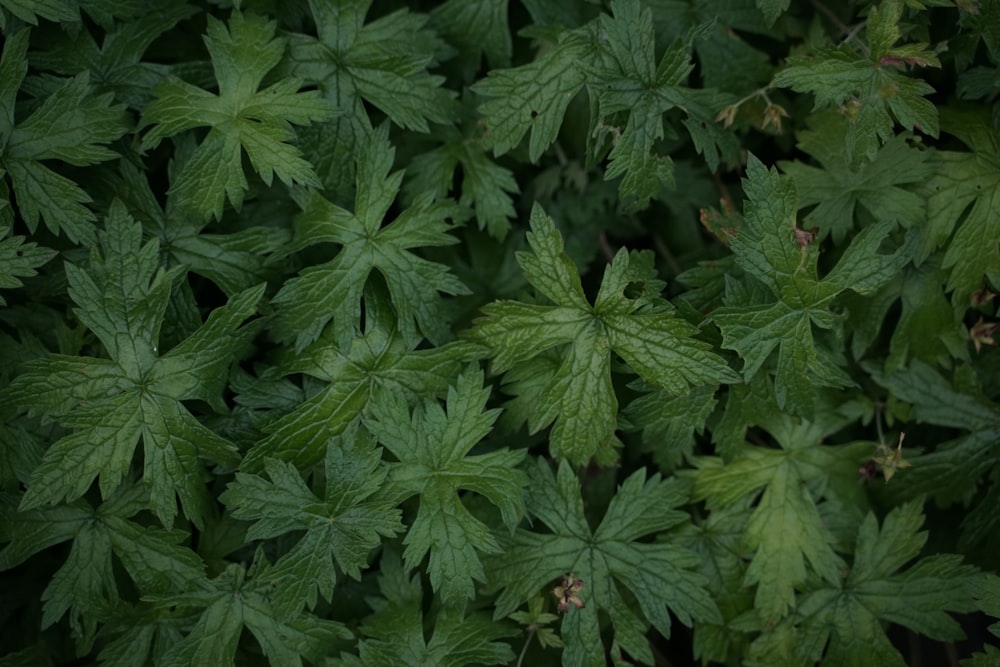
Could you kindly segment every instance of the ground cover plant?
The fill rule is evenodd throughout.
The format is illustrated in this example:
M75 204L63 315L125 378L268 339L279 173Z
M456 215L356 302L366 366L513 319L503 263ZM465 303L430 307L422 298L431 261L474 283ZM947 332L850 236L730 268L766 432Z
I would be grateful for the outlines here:
M284 1L0 0L0 587L0 665L313 665L317 666L608 665L1000 665L1000 356L995 345L1000 285L1000 0L564 0L300 0Z

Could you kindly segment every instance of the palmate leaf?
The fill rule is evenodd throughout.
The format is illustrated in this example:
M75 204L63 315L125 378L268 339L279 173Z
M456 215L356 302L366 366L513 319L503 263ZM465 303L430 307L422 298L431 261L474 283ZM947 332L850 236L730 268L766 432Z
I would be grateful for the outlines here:
M0 137L4 137L4 144L0 150L0 168L6 171L21 215L30 230L34 233L40 218L52 232L65 234L72 242L91 243L95 239L94 214L84 205L92 199L80 186L43 163L57 160L76 166L92 165L117 157L106 145L121 136L129 129L125 121L124 106L111 104L112 94L90 95L89 71L84 70L72 78L64 80L28 117L16 122L15 109L18 91L27 71L26 55L30 30L23 29L6 36L0 63Z
M808 416L813 410L818 386L845 387L853 382L813 337L813 325L823 329L833 329L839 317L831 308L836 297L848 289L863 295L872 293L899 272L909 258L900 250L888 256L876 251L892 229L892 224L886 222L869 225L856 235L834 269L820 280L817 270L818 250L810 234L798 228L795 217L798 206L795 187L789 178L783 178L752 156L747 164L745 223L730 241L737 264L765 290L766 296L748 295L747 282L727 281L726 306L713 311L711 319L722 330L724 348L735 350L745 362L743 373L748 381L759 372L777 348L777 364L774 383L778 406Z
M549 306L509 301L493 302L482 309L485 316L475 322L471 335L492 349L493 372L502 372L557 347L562 355L561 367L549 378L528 422L533 433L554 422L549 443L553 454L581 465L609 444L616 426L617 400L611 382L611 355L613 350L648 383L677 395L685 394L692 385L715 385L737 379L721 358L710 352L708 345L692 338L699 331L655 299L663 284L655 280L650 256L621 249L606 271L593 307L586 300L575 265L562 250L562 239L551 220L537 204L532 211L529 241L532 251L519 253L518 260L532 286L556 305Z
M182 272L158 270L158 245L155 240L141 246L142 228L129 217L120 201L111 205L99 251L95 249L87 270L67 264L70 296L76 301L78 318L100 339L110 359L51 355L29 361L5 394L20 410L56 420L71 432L48 448L39 466L35 469L20 508L26 510L83 496L97 476L103 498L109 497L130 469L137 440L144 440L144 484L150 495L150 506L165 526L171 526L177 511L175 495L179 495L186 516L200 527L212 502L202 481L206 472L199 458L235 465L240 460L233 445L201 424L181 402L197 398L222 411L221 391L235 353L255 331L255 325L239 327L253 313L265 285L242 292L213 312L201 329L160 357L158 346L159 332L172 285Z
M515 656L507 644L496 640L516 634L517 630L502 622L496 622L485 613L477 612L466 615L459 609L441 608L431 621L425 618L422 608L422 589L419 575L407 576L397 554L388 550L383 553L380 565L379 585L383 598L371 597L366 600L376 611L361 624L361 631L365 638L359 642L358 655L345 654L330 663L332 667L422 667L433 665L440 667L509 664ZM433 634L429 640L425 638L425 624L431 624Z
M290 240L290 232L284 228L272 226L259 226L247 227L231 233L205 233L207 219L192 215L180 206L178 193L167 195L165 205L161 205L154 194L147 176L130 164L123 161L120 168L120 176L107 177L108 195L120 199L128 208L132 216L141 223L145 234L158 239L163 263L167 269L182 264L188 271L210 279L229 297L266 280L272 267L267 260Z
M512 195L520 191L512 171L489 159L483 149L483 139L472 134L482 132L479 127L462 129L444 128L435 133L444 143L413 158L407 170L403 190L408 200L415 201L424 193L433 193L435 200L445 198L455 185L457 171L461 176L461 193L458 203L473 210L479 227L498 240L503 240L511 226L510 221L516 214Z
M371 551L380 544L380 537L390 537L405 529L400 520L401 512L380 492L388 470L381 462L381 450L376 448L370 436L355 428L329 444L326 452L324 490L320 498L309 488L293 465L270 459L264 462L267 478L240 472L219 499L231 508L233 518L254 521L247 534L247 540L268 540L288 533L305 531L300 540L279 558L265 578L276 586L271 599L273 612L280 618L293 618L306 606L315 607L318 593L330 602L337 580L335 566L349 576L358 579Z
M592 532L584 515L579 480L567 462L561 462L556 476L545 459L528 468L527 510L551 532L520 530L504 542L505 552L487 561L491 587L502 591L494 608L494 619L501 619L569 574L583 582L578 594L585 607L569 606L563 619L561 634L565 646L562 662L563 666L604 666L606 662L597 612L608 613L614 626L614 644L645 664L654 663L645 633L651 624L663 637L670 637L670 611L683 623L690 626L693 619L718 623L722 621L715 603L705 589L706 579L692 570L700 560L693 552L666 542L651 543L640 539L686 522L688 515L675 509L687 500L687 487L678 479L663 481L658 474L647 479L641 469L625 480L615 495L599 526Z
M975 505L963 513L961 546L966 547L993 539L1000 528L1000 517L994 509L995 492L977 499L977 492L984 483L989 487L997 467L997 458L1000 451L1000 410L996 404L979 396L973 387L961 387L945 378L936 369L916 360L905 368L889 370L879 368L873 364L866 365L874 380L887 389L892 397L910 404L909 418L916 424L931 424L964 431L959 436L946 442L937 443L933 450L911 458L912 469L906 471L906 483L899 492L906 497L918 497L926 493L945 505L960 502L967 506L976 497Z
M90 646L97 628L97 619L106 608L118 602L120 595L114 571L116 558L139 589L149 593L165 593L184 589L190 581L203 576L203 563L196 553L178 543L187 538L186 532L141 525L129 519L149 506L141 485L125 484L96 509L81 499L70 504L23 511L4 511L2 517L3 528L0 539L10 542L0 554L0 571L13 568L46 549L60 543L72 540L72 546L66 560L56 572L42 594L43 606L42 627L50 627L68 612L70 624L80 644Z
M31 66L66 76L73 76L84 68L90 71L92 84L98 93L113 93L116 99L139 111L152 99L152 88L170 72L170 66L140 60L153 41L180 21L196 12L194 7L181 3L159 3L141 8L147 10L139 18L115 24L113 29L106 33L103 43L99 46L89 31L82 30L75 33L62 35L60 40L46 46L46 50L30 53ZM116 9L122 8L119 1Z
M419 257L412 248L453 245L459 240L449 234L454 222L463 222L467 211L449 199L434 201L433 193L425 193L387 225L382 223L399 190L403 172L390 173L395 152L388 140L388 126L384 125L370 133L358 160L357 189L353 213L341 208L314 191L301 193L300 202L303 211L296 220L296 235L293 250L325 242L342 246L334 260L306 268L298 277L288 280L272 301L279 307L272 329L280 340L293 341L298 351L315 341L332 318L335 339L342 348L357 334L362 310L362 294L371 274L376 271L384 281L399 319L397 326L408 344L415 345L423 336L440 345L448 336L446 311L439 294L465 294L468 290L444 265Z
M585 74L579 62L588 55L586 42L577 35L568 32L561 35L556 45L530 63L512 69L492 69L486 78L472 86L473 91L489 99L479 109L486 119L494 152L498 156L509 152L519 144L526 133L530 131L528 155L535 162L556 138L569 103L585 82Z
M923 558L904 570L904 566L918 555L927 538L927 532L918 532L923 520L920 502L911 502L894 509L885 517L880 530L875 514L868 513L858 532L853 562L845 577L811 586L800 598L796 610L785 620L762 634L751 646L749 665L779 664L792 666L821 664L825 667L845 665L887 665L903 667L907 664L886 635L885 623L895 623L939 641L953 641L965 637L961 627L947 612L969 612L978 608L976 597L986 579L975 567L962 564L960 555L940 554Z
M194 128L208 126L210 130L180 175L170 186L182 206L198 216L220 218L226 198L237 208L241 207L248 185L242 163L244 151L253 169L270 186L275 173L284 184L297 183L318 186L320 182L312 167L289 142L296 137L291 125L302 125L332 117L333 109L313 91L299 92L300 80L286 78L264 89L259 89L264 78L280 61L284 52L284 40L275 38L275 24L253 15L245 16L237 11L232 14L228 29L222 22L209 15L206 40L220 92L215 95L173 76L161 81L154 90L156 98L143 111L142 126L151 126L142 139L143 149L154 148L164 139Z
M469 451L490 432L499 410L484 410L491 389L482 387L483 373L471 368L461 374L448 393L446 411L435 401L425 401L411 413L406 402L396 395L383 390L372 405L371 416L363 423L398 461L390 466L389 480L398 501L419 494L420 506L404 541L407 546L403 556L408 569L415 568L429 551L430 556L427 568L433 589L445 605L459 608L475 595L474 581L486 581L479 553L500 553L496 531L472 515L462 502L459 490L474 491L498 508L504 525L512 531L523 515L522 487L526 484L525 474L516 468L524 458L524 452L503 449L470 456Z
M32 242L25 243L25 236L13 236L0 239L0 288L7 289L23 286L20 278L32 277L37 274L36 268L48 262L58 253L54 250L40 246ZM6 305L6 300L0 295L0 306Z
M557 137L568 103L585 84L593 101L588 153L594 161L610 151L605 178L623 177L618 190L630 208L643 208L666 187L673 185L673 162L656 144L665 137L663 118L667 110L681 109L686 117L683 122L698 152L703 153L711 169L718 168L720 153L731 157L736 154L737 142L713 121L719 109L731 100L728 96L707 89L694 90L684 86L693 67L689 54L690 42L678 41L668 47L657 64L652 14L636 0L617 0L611 3L613 17L606 15L578 29L561 33L554 47L530 63L515 68L491 70L486 78L473 86L473 90L489 99L481 107L489 128L495 154L500 155L513 149L530 129L528 156L534 162Z
M271 598L275 586L269 576L270 567L259 549L249 569L232 562L223 573L211 579L202 578L189 581L185 592L172 595L146 595L144 600L163 610L193 610L201 613L188 633L157 658L156 664L168 667L186 667L192 665L215 665L229 667L246 663L245 659L236 660L239 643L245 627L260 646L269 664L302 667L304 656L309 664L318 664L338 644L352 637L351 633L339 623L303 613L286 620L276 613Z
M803 228L817 227L825 236L828 232L836 243L841 244L854 229L862 214L879 221L898 223L908 227L919 225L925 217L926 200L912 186L926 181L933 172L932 152L914 147L904 134L888 139L871 160L853 167L842 149L848 129L833 113L818 117L811 130L799 133L799 148L818 160L822 168L797 162L779 162L781 169L795 180L799 208L813 208L803 219Z
M657 64L652 13L636 0L616 0L611 3L612 16L602 15L598 21L599 45L591 59L583 61L582 66L587 72L587 87L596 103L597 118L592 119L592 136L615 133L605 176L606 180L622 176L619 192L628 207L645 208L650 198L659 196L664 188L674 186L673 161L657 147L657 143L664 138L663 114L675 108L682 110L686 117L683 123L690 134L697 150L704 155L710 171L718 169L720 153L733 157L737 151L736 138L722 131L715 119L717 112L731 100L730 96L706 89L695 90L685 86L694 66L690 56L690 41L679 40L668 46Z
M952 302L957 312L969 307L971 294L983 287L985 280L995 286L1000 284L1000 223L995 212L1000 206L1000 131L991 122L987 111L944 111L942 117L944 130L962 141L972 152L937 151L931 160L936 172L926 185L928 223L924 231L922 253L926 255L949 240L942 267L950 271L946 288L953 291Z
M364 23L373 0L346 0L336 3L325 0L309 0L309 7L316 29L316 35L293 33L289 34L289 54L280 71L317 86L324 98L342 113L327 123L311 130L309 157L316 164L331 195L339 201L349 196L356 162L364 153L363 144L372 127L365 102L383 112L394 125L420 132L428 132L430 122L448 126L455 118L458 110L453 92L442 86L445 77L430 74L428 69L435 65L444 46L436 35L425 27L429 17L403 9Z
M757 585L754 606L764 621L776 621L786 615L795 604L795 589L806 581L811 571L832 584L839 580L842 562L833 549L833 539L818 509L819 501L826 496L851 505L859 500L856 481L857 461L870 451L870 444L825 446L820 443L826 435L842 428L848 420L835 414L820 414L815 421L804 421L779 413L761 419L765 428L775 437L781 450L744 445L732 461L724 465L718 459L702 459L692 498L706 501L712 510L729 507L763 491L746 525L741 546L754 554L743 580L744 585ZM849 480L848 488L853 487L851 495L845 497L843 487L830 482L839 474Z
M643 4L651 8L657 37L663 43L672 43L697 30L698 37L693 43L704 88L714 88L736 94L747 93L768 82L773 74L770 59L766 51L752 45L743 35L774 35L753 0L649 0Z
M330 439L339 436L364 412L379 392L386 391L412 402L427 397L444 395L464 364L479 356L481 352L467 342L455 342L432 348L418 350L404 343L402 336L394 330L395 320L386 299L370 292L366 304L366 318L370 329L363 335L353 340L346 349L339 347L328 333L302 353L286 361L280 368L285 373L302 373L329 384L264 428L266 436L252 447L241 464L243 472L261 472L265 459L272 458L289 462L303 471L324 459Z
M899 123L904 129L918 131L937 138L939 127L937 109L925 96L935 91L925 80L904 76L898 70L907 66L941 67L938 57L922 43L897 44L902 36L899 26L903 9L902 0L885 0L871 10L867 20L868 47L859 53L846 41L838 47L817 49L814 55L789 57L789 66L774 77L773 84L800 92L812 92L815 96L817 109L841 107L849 121L845 145L850 162L855 165L863 159L874 160L880 144L892 138L894 123Z

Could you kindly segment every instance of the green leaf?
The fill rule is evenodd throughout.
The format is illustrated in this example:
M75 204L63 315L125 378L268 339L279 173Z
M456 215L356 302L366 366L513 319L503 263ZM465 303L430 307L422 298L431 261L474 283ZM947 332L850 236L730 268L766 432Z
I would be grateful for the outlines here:
M463 65L463 70L467 79L479 69L481 57L485 56L491 69L509 67L512 55L512 43L508 21L508 0L447 0L431 11L431 24L459 50L459 57Z
M179 494L185 514L200 527L211 503L201 479L206 472L199 457L233 465L239 461L234 446L198 422L181 401L199 399L221 408L220 393L234 355L255 327L238 328L254 311L264 286L247 290L213 312L202 328L161 357L158 350L159 331L172 284L180 273L158 270L156 241L141 246L141 227L128 216L120 202L113 205L100 238L103 252L94 251L87 271L67 264L71 296L77 304L77 317L101 340L111 359L51 355L31 360L8 390L8 399L24 411L56 419L71 432L50 446L33 475L20 508L26 510L82 496L98 476L103 498L109 497L130 469L138 438L144 439L144 483L150 494L151 507L166 527L171 525L177 512L175 494Z
M773 25L777 19L783 12L787 10L790 4L790 0L756 0L756 4L764 16L769 25Z
M757 585L754 606L765 621L774 622L787 615L795 606L795 589L809 579L811 571L833 584L839 580L842 562L833 550L832 538L818 510L819 499L835 494L835 487L825 488L828 474L841 463L845 464L849 475L855 474L857 449L849 446L821 446L822 437L841 428L845 420L834 415L821 415L814 423L785 415L774 415L764 423L782 449L770 449L745 445L732 461L723 465L716 459L703 459L694 487L693 499L706 500L711 510L729 507L763 491L746 525L741 546L754 554L743 580L745 586Z
M445 605L460 607L475 595L474 581L485 582L485 577L479 554L501 552L495 531L470 513L459 496L459 490L473 491L499 509L504 524L511 532L523 516L522 488L526 482L524 473L517 469L524 457L524 452L504 449L469 456L469 451L489 433L500 410L483 410L491 389L482 387L483 372L470 369L461 374L448 393L446 411L435 401L425 401L411 413L405 401L393 393L381 392L372 406L372 418L364 421L365 425L398 460L390 468L390 480L400 500L418 494L421 503L404 541L407 546L403 556L408 569L415 568L429 551L428 570L432 587Z
M818 386L845 387L854 384L846 373L814 338L813 326L828 330L836 327L838 316L831 308L836 297L848 289L863 295L872 293L897 273L908 259L901 251L887 256L876 251L892 229L891 223L877 223L867 226L855 237L834 268L820 280L817 267L818 250L810 234L798 228L795 217L798 206L794 183L751 156L744 185L748 198L745 210L745 223L730 241L738 265L770 292L764 298L747 299L740 284L727 283L727 305L714 311L710 317L722 330L724 348L735 350L745 362L743 373L748 381L758 373L776 350L775 390L778 406L808 416L813 409Z
M170 667L200 664L234 667L237 663L237 647L244 627L253 635L270 664L301 666L303 656L312 664L321 661L335 643L352 637L350 632L340 624L303 613L290 620L283 620L276 613L269 598L274 585L267 575L270 569L259 551L249 571L232 562L218 578L190 580L187 592L165 596L146 596L147 600L162 609L176 608L202 610L193 628L167 650L158 663Z
M487 230L492 237L503 240L510 227L510 219L516 216L512 194L518 193L519 188L511 171L490 160L483 151L480 140L447 127L439 132L445 144L413 158L407 171L403 188L408 200L414 201L427 192L432 193L435 201L444 198L452 189L457 169L461 169L461 194L459 204L473 209L479 228Z
M105 33L103 44L99 46L89 31L84 30L74 34L63 35L61 40L47 45L46 50L31 53L32 66L72 77L84 67L91 72L91 82L97 93L113 93L115 98L133 109L140 110L153 99L152 88L171 71L169 66L141 61L142 57L156 39L183 19L195 13L195 8L181 3L165 3L142 8L147 10L137 19L116 24L113 30Z
M72 546L65 561L56 572L42 594L44 603L42 625L48 628L69 612L71 626L80 641L88 645L93 641L98 619L105 606L118 602L120 594L113 568L112 553L135 584L143 591L159 593L183 589L187 583L203 575L202 561L193 551L179 544L188 534L139 524L128 519L148 506L140 485L124 485L96 510L82 500L67 505L4 513L5 539L12 540L0 554L0 570L11 569L52 546L72 540Z
M923 247L925 255L950 239L943 261L944 269L951 269L946 288L953 291L952 302L958 312L968 307L971 295L983 287L984 279L994 285L1000 285L1000 251L996 240L1000 232L994 211L1000 206L1000 131L993 126L986 114L974 111L944 113L944 130L960 139L972 152L939 151L934 156L935 175L928 181L927 224Z
M398 326L406 342L415 344L421 335L440 345L448 335L447 320L439 292L455 295L467 293L467 288L441 264L424 259L413 252L413 248L451 245L459 241L448 233L453 227L451 221L464 222L464 210L450 200L434 201L432 193L427 193L383 227L383 220L393 203L403 177L402 171L389 174L395 152L388 140L388 127L384 125L371 133L359 158L354 213L333 204L314 191L301 193L300 202L303 211L296 220L295 249L325 242L338 243L342 249L332 261L312 266L286 283L273 300L279 309L272 329L281 340L294 340L298 351L316 340L332 317L335 338L343 348L358 333L357 324L361 319L362 294L370 275L376 271L386 283L393 306L398 314Z
M324 492L319 497L309 488L293 465L270 459L264 461L267 478L240 472L219 499L231 508L233 518L254 521L247 534L246 540L268 540L292 532L305 531L301 539L277 560L266 576L276 586L271 601L274 612L281 618L293 618L306 606L314 609L318 593L330 603L337 580L333 563L348 576L358 579L371 551L380 544L381 539L403 531L400 511L379 493L388 470L381 462L381 452L370 439L354 430L328 445L325 463Z
M875 381L887 389L893 397L911 404L910 419L915 423L931 424L968 431L954 440L939 444L933 451L912 458L913 469L907 471L906 493L911 496L927 493L936 495L941 501L950 502L961 500L968 502L982 477L991 473L995 466L1000 434L1000 410L995 403L956 387L933 368L919 361L915 361L907 367L887 372L870 363L866 367ZM989 523L996 526L998 520L994 518Z
M14 236L0 240L0 288L6 289L19 287L23 284L19 278L35 276L37 273L35 269L51 260L57 253L57 251L39 246L34 242L25 243L25 236ZM0 295L0 306L6 305L5 299Z
M55 22L73 22L79 20L79 11L75 0L1 0L0 5L15 16L29 24L38 25L38 17Z
M443 46L435 34L426 28L427 16L403 9L364 23L372 0L349 0L335 4L311 0L308 5L316 27L316 36L296 32L289 35L289 56L282 70L317 86L323 97L342 112L317 135L314 149L308 153L318 166L325 183L339 199L346 196L354 179L353 166L364 154L363 145L372 125L364 105L368 103L382 112L397 126L420 132L429 132L429 122L448 125L458 114L453 92L442 86L444 79L427 71L436 64Z
M350 667L423 667L430 664L445 667L464 667L468 665L509 664L515 656L507 644L496 640L517 634L510 626L497 622L484 613L463 614L460 609L443 608L434 616L432 624L424 618L421 605L421 590L418 576L407 579L397 555L389 551L382 556L379 586L385 599L369 598L377 612L362 623L361 630L365 637L358 645L359 656L345 654L332 665ZM425 638L424 624L429 622L434 632L429 641Z
M120 177L109 178L109 195L122 201L136 220L142 223L146 236L158 238L166 268L183 265L191 272L205 277L212 281L230 297L264 281L272 271L268 264L268 256L283 248L290 238L290 233L283 228L258 226L248 227L232 233L205 233L206 220L190 216L178 204L178 195L168 195L164 207L158 202L147 177L130 164L122 162Z
M664 138L663 115L672 109L680 108L687 117L684 124L691 134L698 152L703 153L711 171L718 169L720 152L733 158L736 152L735 139L719 131L714 119L717 113L729 100L709 90L692 90L685 85L694 66L690 58L690 41L677 41L667 47L657 63L651 10L642 8L637 0L615 0L611 5L613 18L603 14L599 20L600 48L592 58L593 62L584 61L589 92L596 103L597 118L592 120L592 136L614 133L605 179L622 176L619 192L626 205L639 209L647 207L650 198L658 197L664 188L674 186L673 161L656 146Z
M233 12L228 29L221 21L209 16L206 40L220 92L215 95L173 76L162 81L154 90L156 98L143 111L142 126L151 126L143 138L143 149L155 148L163 139L194 128L208 126L210 130L171 187L182 207L201 217L220 217L226 198L237 208L241 208L248 185L241 162L244 151L254 171L270 186L275 173L284 184L321 185L313 168L289 142L296 137L290 124L303 125L331 117L332 109L315 91L297 92L302 83L295 79L284 79L264 89L259 89L264 78L278 63L284 52L284 40L274 38L275 24L253 15L245 17L240 12Z
M15 107L18 89L27 71L26 54L29 36L28 29L7 35L0 63L0 134L5 139L0 156L0 167L7 172L22 217L33 234L40 218L53 233L63 233L73 242L92 243L95 237L93 223L96 219L93 213L83 205L92 199L79 185L41 162L57 160L76 166L92 165L117 157L105 144L122 136L128 130L124 116L124 106L113 106L111 94L90 95L89 74L86 70L69 79L62 80L49 96L26 118L15 124Z
M694 387L686 394L678 396L662 390L647 393L632 401L623 411L622 418L628 425L630 430L642 430L642 450L651 452L654 461L661 471L668 472L674 470L693 453L696 433L704 431L706 422L716 405L715 386Z
M614 627L615 641L631 655L649 665L654 661L645 634L651 624L663 637L670 637L670 611L684 624L690 626L693 620L720 622L718 609L705 588L706 580L693 570L700 559L690 551L666 542L653 543L639 539L668 529L687 520L687 514L675 509L687 499L687 489L677 478L663 481L657 473L648 479L642 470L630 475L619 488L596 530L591 530L584 515L579 480L568 463L562 461L556 477L544 459L529 468L528 509L550 532L519 530L506 542L504 554L488 560L491 587L502 590L494 610L494 619L503 618L569 573L584 583L577 593L585 607L570 605L564 613L561 636L566 646L562 665L606 665L598 621L599 610L609 615Z
M529 423L533 433L555 422L549 439L553 455L582 465L611 441L616 425L617 401L611 382L611 351L616 353L649 384L683 396L693 386L731 382L737 378L721 359L709 351L709 346L692 338L698 331L655 299L662 284L654 279L650 255L620 251L606 271L594 306L588 303L572 260L562 250L562 239L551 220L537 205L532 212L529 240L532 252L519 253L518 260L532 285L556 305L550 306L502 300L482 308L485 317L477 320L471 333L491 349L494 372L502 372L559 346L563 362L548 381Z
M490 70L486 78L476 83L472 88L473 92L489 99L479 107L485 117L495 156L503 155L516 147L530 130L528 153L530 161L535 162L556 138L569 103L585 82L585 75L579 63L586 56L586 43L567 32L554 46L529 63L515 68Z
M369 315L373 324L365 335L354 340L344 353L327 334L300 355L286 362L282 369L287 373L303 373L328 384L288 413L265 427L266 436L250 450L240 466L245 472L259 472L266 458L274 458L292 463L303 470L323 460L330 439L340 435L366 410L376 394L383 391L414 401L420 398L443 395L464 364L477 356L477 350L465 343L455 343L419 351L405 344L401 336L395 332L387 308L383 307L374 315L369 301Z
M830 233L836 243L841 244L857 226L857 220L866 214L876 221L898 223L908 227L917 225L924 217L926 204L925 199L912 190L900 186L924 183L933 173L932 163L928 159L933 153L913 147L904 135L891 138L879 148L873 159L853 167L842 149L848 128L834 116L826 115L813 129L799 134L799 148L814 157L823 167L810 166L797 161L780 163L781 169L795 181L799 209L814 207L803 219L804 227L815 226L824 234Z
M825 648L822 665L874 664L902 666L906 664L885 634L884 624L893 623L940 641L952 641L965 637L961 627L947 612L969 612L977 608L975 596L985 579L974 567L961 564L961 556L940 554L923 558L903 571L904 566L918 555L926 540L926 532L918 532L923 520L919 502L912 502L893 509L885 518L880 531L875 515L869 513L858 531L853 564L843 579L812 585L801 598L795 612L772 630L764 632L753 644L750 653L767 652L769 659L792 665L790 657L774 644L777 638L789 630L798 636L799 649L813 662L819 660Z
M933 92L934 88L921 79L905 76L897 70L907 67L941 67L940 60L922 43L897 44L901 37L899 26L903 6L899 0L886 0L870 11L867 22L868 43L858 52L847 41L836 48L816 48L814 55L796 56L787 59L790 66L779 72L773 81L773 85L815 94L815 109L840 108L848 120L845 146L850 164L858 164L862 158L874 161L880 144L892 139L894 123L898 123L906 130L916 130L935 138L939 130L937 109L925 96Z

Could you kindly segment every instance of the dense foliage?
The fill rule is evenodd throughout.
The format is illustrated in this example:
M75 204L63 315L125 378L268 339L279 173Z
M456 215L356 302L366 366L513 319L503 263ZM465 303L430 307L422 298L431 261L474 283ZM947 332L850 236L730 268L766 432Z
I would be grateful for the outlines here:
M552 665L1000 665L1000 354L994 344L1000 288L1000 0L516 0L210 0L0 0L0 587L0 665L352 665L375 666Z

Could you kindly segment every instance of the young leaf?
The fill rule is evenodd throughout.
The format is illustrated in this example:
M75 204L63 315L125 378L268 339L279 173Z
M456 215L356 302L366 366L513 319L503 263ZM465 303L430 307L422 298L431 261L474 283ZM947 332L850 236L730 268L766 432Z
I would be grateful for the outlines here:
M211 55L220 94L215 95L173 76L162 81L154 90L156 99L144 108L142 124L151 128L142 139L143 149L155 148L163 139L194 128L208 126L209 131L179 177L171 185L182 207L201 217L220 217L226 197L237 208L241 207L248 185L241 162L244 150L255 172L270 186L275 173L287 185L294 183L318 186L320 182L312 167L289 142L296 137L289 124L303 125L331 117L332 109L315 91L297 92L301 85L299 80L287 78L261 90L261 81L280 61L284 52L284 40L274 38L275 24L253 15L245 16L237 11L231 15L228 28L220 21L209 15L205 43Z
M654 661L645 634L651 624L663 637L670 637L670 611L689 627L694 619L720 623L719 611L705 588L707 580L693 570L699 559L692 552L664 542L638 541L643 537L664 531L687 520L686 513L674 509L686 501L687 489L678 479L662 480L658 474L647 479L643 470L633 474L620 486L597 529L591 530L584 515L579 481L568 462L561 463L556 477L547 462L541 459L529 468L528 509L550 532L536 532L520 529L505 543L505 553L488 561L491 588L502 589L494 610L494 619L501 619L570 573L583 583L576 593L585 606L570 605L565 612L561 633L564 644L563 666L606 665L598 618L599 610L611 616L616 644L647 665Z
M231 508L233 518L255 521L247 533L246 540L267 540L292 532L306 531L290 550L281 556L265 577L276 586L271 598L272 608L279 618L294 618L306 606L315 607L318 591L329 603L337 581L333 562L347 575L358 579L371 551L380 544L380 539L403 531L400 511L380 493L388 470L381 464L381 452L367 435L354 429L328 445L325 463L325 487L322 497L317 497L293 465L270 459L264 463L268 479L240 472L219 499Z
M797 200L793 183L751 156L744 185L748 197L744 224L730 242L738 265L771 293L764 297L745 298L745 285L727 282L727 305L714 311L710 317L721 329L725 348L735 350L745 362L743 373L748 381L754 377L777 348L775 387L778 406L808 416L812 412L818 386L845 387L853 382L813 338L813 325L825 329L834 329L838 315L831 310L832 301L848 288L860 294L870 294L899 272L908 259L901 251L887 256L876 251L892 229L891 223L874 223L857 234L833 270L822 280L817 275L817 249L810 234L798 228L795 219Z
M467 293L467 288L443 265L419 257L411 248L453 245L459 241L447 233L453 228L449 220L464 222L465 211L450 200L433 201L432 192L419 198L393 221L383 226L383 220L393 203L403 177L402 171L389 174L395 153L388 139L388 127L384 124L369 135L358 160L357 191L353 213L330 202L315 191L301 193L300 201L303 211L296 220L295 249L325 242L339 243L342 249L332 261L310 267L286 283L272 301L279 307L273 329L280 340L294 340L298 351L317 339L328 322L333 319L334 337L342 348L356 335L361 316L362 293L371 273L376 270L387 285L392 304L398 315L398 327L406 342L415 345L422 335L441 345L448 335L447 320L439 292L455 295Z
M970 612L977 608L975 597L985 579L973 566L962 565L960 555L942 554L925 557L903 571L904 565L918 556L927 538L926 532L918 532L923 520L920 502L911 502L894 509L885 517L880 531L875 515L869 512L858 532L853 564L844 578L819 582L802 595L794 613L772 630L766 631L755 641L750 650L751 659L765 657L769 664L799 664L795 654L814 664L822 658L822 665L852 665L871 664L903 666L905 662L886 636L885 623L896 623L939 641L953 641L965 637L961 627L947 612ZM779 641L787 631L794 636L794 654Z
M7 36L0 61L0 136L5 140L0 152L0 167L7 172L21 216L33 234L40 218L53 233L63 233L73 242L88 244L94 241L94 214L83 205L92 199L79 185L45 165L41 161L58 160L76 166L87 166L115 158L116 154L104 145L124 135L127 129L123 106L111 106L111 94L95 96L89 94L89 74L86 69L70 79L65 80L25 119L15 123L15 108L17 93L27 71L26 51L28 46L29 30L23 29Z
M621 250L606 271L593 307L587 301L573 263L563 251L562 240L551 219L536 205L531 213L530 252L519 253L518 260L531 284L556 305L548 306L501 300L483 308L484 317L475 322L472 335L493 350L493 370L499 373L526 362L556 346L563 346L562 365L549 380L529 425L533 433L556 421L549 438L552 454L582 466L611 440L616 426L617 400L611 382L611 352L619 354L646 382L681 396L692 386L734 382L737 378L721 358L711 353L708 345L692 338L699 330L663 307L653 304L661 284L654 280L650 257Z
M500 553L500 547L493 530L470 513L459 496L460 490L474 491L499 509L504 525L512 531L523 515L521 488L525 485L525 474L516 468L524 458L524 451L499 450L470 456L469 451L489 432L500 410L483 410L491 390L482 386L483 373L469 369L461 374L448 394L446 411L435 401L426 401L411 413L405 401L390 392L381 392L372 406L372 418L364 421L365 425L399 461L391 466L390 479L400 499L419 494L421 505L404 541L407 546L403 556L408 569L415 568L430 551L428 570L432 587L445 605L459 607L475 595L474 581L486 581L479 553Z
M114 203L108 213L105 232L100 233L101 252L94 250L88 270L67 264L70 294L77 304L77 317L101 340L111 359L52 355L29 361L7 391L7 399L30 414L54 418L71 432L50 446L33 474L20 508L26 510L83 496L97 476L104 499L118 487L131 466L137 439L144 439L144 484L150 494L150 507L166 527L171 525L177 512L175 494L179 495L186 516L200 527L211 503L201 477L205 474L200 457L235 466L239 460L234 446L202 425L181 402L197 398L222 410L220 393L235 353L255 328L238 326L253 313L265 285L242 292L212 314L203 327L161 357L158 352L159 332L172 285L182 272L158 270L158 245L154 240L141 247L141 227L128 216L121 202Z

